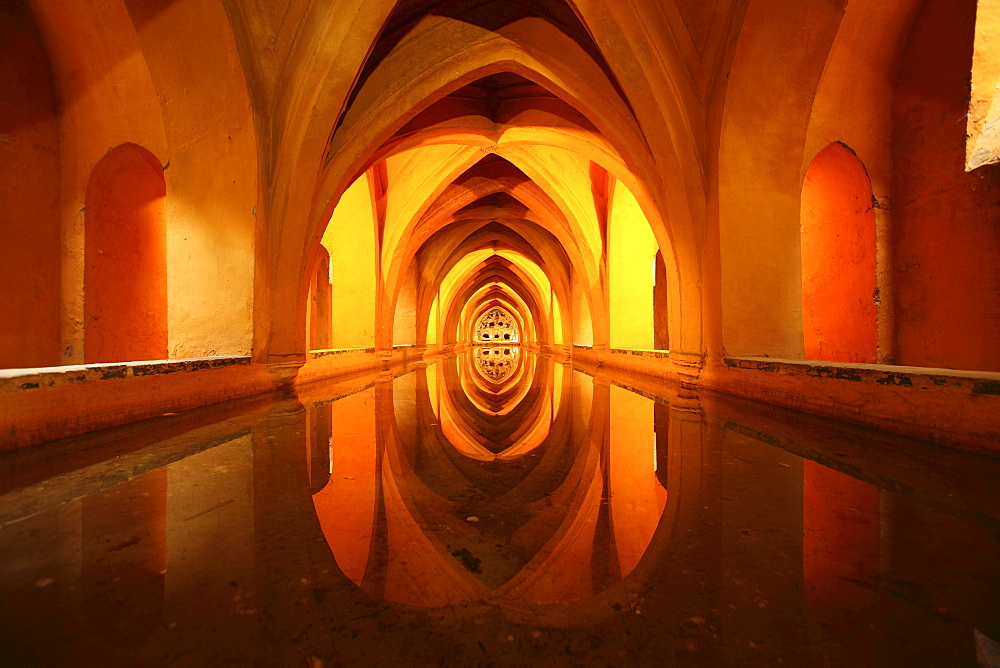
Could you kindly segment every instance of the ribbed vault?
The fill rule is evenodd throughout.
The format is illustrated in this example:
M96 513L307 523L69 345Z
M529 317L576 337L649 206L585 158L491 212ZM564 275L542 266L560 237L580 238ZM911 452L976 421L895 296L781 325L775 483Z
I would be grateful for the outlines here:
M494 298L483 286L490 285L519 308L518 315L532 324L525 338L541 345L571 345L574 331L589 331L596 346L610 343L608 246L615 189L627 190L665 260L672 310L679 313L685 290L698 283L696 270L686 282L675 248L675 239L693 239L683 228L687 197L670 199L666 193L683 182L666 180L664 166L680 158L677 149L660 165L653 143L672 142L683 124L650 140L627 90L587 24L586 13L566 3L495 2L397 3L385 20L340 109L328 116L329 128L318 171L312 173L311 209L298 229L286 228L277 242L272 326L268 359L300 356L306 315L304 307L321 238L347 187L362 177L368 181L375 233L378 297L373 345L380 350L402 343L447 345L467 338L471 325L465 318L483 305L466 301ZM698 309L693 308L687 328L679 317L670 318L675 340L697 352L702 348ZM462 260L484 250L509 252L508 263ZM402 333L400 315L413 318L412 333ZM281 293L296 285L295 295ZM697 266L698 253L687 256Z

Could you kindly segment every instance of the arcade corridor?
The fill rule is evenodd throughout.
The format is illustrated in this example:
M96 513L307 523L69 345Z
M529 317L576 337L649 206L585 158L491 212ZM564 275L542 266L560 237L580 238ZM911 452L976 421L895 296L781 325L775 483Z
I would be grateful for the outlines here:
M1000 0L11 0L0 4L0 539L0 664L262 663L275 665L645 663L835 665L981 664L1000 654L1000 562Z

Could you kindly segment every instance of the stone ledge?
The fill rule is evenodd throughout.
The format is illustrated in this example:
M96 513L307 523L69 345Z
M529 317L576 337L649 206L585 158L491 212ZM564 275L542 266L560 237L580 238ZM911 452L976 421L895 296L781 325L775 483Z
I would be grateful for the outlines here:
M238 366L249 366L252 359L248 356L232 357L228 356L218 356L169 360L159 360L116 363L109 363L14 369L0 369L0 393L20 392L65 385L144 377Z
M670 350L640 349L606 348L605 352L614 355L621 355L645 357L660 359L670 359ZM589 352L594 350L594 346L590 345L573 344L572 348L578 350Z
M873 383L883 386L915 389L923 391L936 390L966 390L975 395L1000 395L1000 373L957 370L923 367L793 360L759 357L724 357L723 362L727 367L769 373L780 373L784 375L803 375L814 378L863 383Z
M309 351L306 362L298 371L293 383L297 386L326 380L346 374L377 370L417 360L436 351L437 346L431 346L431 351L425 346L407 344L396 345L389 349L380 350L374 347L339 349L326 349Z
M225 358L221 357L74 366L49 368L4 370L0 376L0 450L41 443L171 413L176 413L207 405L273 391L276 382L268 365L253 364L250 357Z
M729 357L707 368L701 380L702 388L924 440L947 446L996 456L1000 451L1000 373L917 367L808 361L753 357Z
M308 359L320 359L326 357L348 354L374 354L377 350L373 347L367 348L328 349L308 351Z
M717 392L929 441L950 447L994 455L1000 454L1000 373L903 366L794 360L762 357L726 357L697 367L699 377L688 377L685 366L699 358L680 353L657 358L648 351L598 351L588 346L574 345L574 357L587 363L677 383L690 389Z

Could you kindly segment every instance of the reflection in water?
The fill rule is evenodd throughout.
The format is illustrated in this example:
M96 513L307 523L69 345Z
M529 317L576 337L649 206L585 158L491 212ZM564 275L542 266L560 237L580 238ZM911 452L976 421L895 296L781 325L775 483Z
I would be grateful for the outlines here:
M516 349L476 348L473 353L397 379L391 386L354 402L374 401L377 415L386 415L383 440L354 438L343 469L336 449L330 484L313 497L321 525L341 570L363 589L393 602L432 607L486 600L499 604L561 604L585 600L626 578L639 564L654 535L666 505L667 491L656 475L652 401L608 384L595 387L588 375L569 373L549 359L528 365L517 384L497 393L467 381L483 358L506 357L512 373Z
M484 374L476 349L396 376L390 373L301 387L299 399L275 396L223 411L217 408L0 457L0 665L319 664L652 664L670 660L705 665L971 665L1000 638L1000 467L998 463L740 401L695 397L645 378L626 388L512 346L513 370L499 381Z
M520 359L516 349L475 348L474 353L397 379L391 386L339 402L345 411L360 412L360 402L374 402L377 414L387 417L381 442L372 429L364 439L352 433L350 451L343 459L334 451L334 469L328 485L313 497L324 533L341 570L363 589L393 602L431 607L487 600L499 604L561 604L587 599L628 576L637 567L660 521L668 495L654 472L653 403L635 394L605 385L595 388L589 376L568 373L549 359L526 365L518 383L498 394L466 380L481 368L482 357L505 357L510 366ZM593 397L604 403L600 417L615 417L610 434L601 421L591 421Z
M474 346L474 367L486 380L495 384L500 384L513 376L518 369L520 361L520 347L515 345L503 347L485 346Z

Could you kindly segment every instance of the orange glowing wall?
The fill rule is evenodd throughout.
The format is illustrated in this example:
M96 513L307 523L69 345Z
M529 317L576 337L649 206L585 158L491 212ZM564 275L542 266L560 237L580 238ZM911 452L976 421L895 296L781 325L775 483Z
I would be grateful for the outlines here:
M991 165L964 172L976 3L928 0L917 19L903 61L894 104L893 156L895 165L895 194L892 205L894 237L894 276L896 295L896 362L900 364L1000 372L1000 166Z
M167 312L165 186L161 165L150 152L133 144L122 144L109 152L94 168L87 187L85 221L85 300L84 305L85 361L89 363L163 359L167 358Z
M45 366L59 364L60 252L60 227L57 215L59 172L59 132L56 101L49 64L41 37L28 9L22 2L0 2L0 135L0 243L0 368Z
M802 189L801 214L801 245L804 351L805 359L844 362L875 363L877 349L877 315L875 301L876 275L876 236L871 184L864 166L854 153L842 143L835 142L818 154L808 169Z

